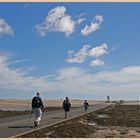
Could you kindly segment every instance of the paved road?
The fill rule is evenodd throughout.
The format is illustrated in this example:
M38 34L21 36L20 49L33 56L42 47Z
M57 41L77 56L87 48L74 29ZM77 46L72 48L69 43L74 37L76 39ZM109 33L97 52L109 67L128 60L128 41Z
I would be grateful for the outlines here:
M0 120L0 138L6 138L11 137L30 130L35 129L33 126L33 123L35 118L34 113L31 117L31 120L28 126L27 125L30 115L26 115L10 117L2 118ZM41 127L43 126L52 124L56 122L64 120L64 112L63 110L59 110L57 111L45 112L41 121ZM78 108L72 108L70 113L70 117L74 117L85 113L82 106ZM88 110L88 112L97 110L101 108L103 108L107 106L106 104L97 104L99 105L90 106Z

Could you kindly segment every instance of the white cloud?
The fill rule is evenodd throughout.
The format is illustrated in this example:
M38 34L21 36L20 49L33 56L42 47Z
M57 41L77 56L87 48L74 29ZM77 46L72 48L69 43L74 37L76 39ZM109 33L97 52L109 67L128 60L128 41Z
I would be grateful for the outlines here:
M109 93L109 94L113 94L117 96L118 93L121 99L122 94L123 95L131 95L139 93L140 87L138 83L140 83L140 66L131 66L129 67L125 67L119 70L113 71L104 71L92 74L87 72L87 71L75 67L62 69L57 73L56 78L58 83L61 83L59 89L60 91L60 89L64 91L64 93L74 94L93 95L93 96L99 94L105 95Z
M80 14L79 15L74 17L75 20L77 25L79 25L86 20L86 19L82 17L86 15L83 13L82 13Z
M108 50L108 48L107 44L104 43L99 46L95 47L91 49L90 50L91 46L89 45L85 45L78 51L77 52L69 50L68 53L68 58L66 60L67 63L82 63L88 58L98 58L108 53L107 48ZM100 60L100 63L98 59L98 62L94 60L90 63L90 66L103 66L104 64L104 62Z
M44 84L45 77L41 77L39 78L28 76L28 72L33 69L29 68L31 67L22 68L22 67L14 69L12 69L9 67L10 59L9 55L8 55L1 53L0 54L0 88L9 89L17 89L15 90L19 89L28 90L40 89L45 86L44 85L43 82Z
M119 49L119 45L117 44L116 44L111 48L111 52L113 52Z
M26 4L21 8L23 9L30 8L28 7L33 7L33 4Z
M36 31L42 36L47 36L45 35L49 32L61 32L65 33L66 36L68 36L72 34L74 32L75 28L76 25L79 24L85 20L83 18L79 18L75 20L72 19L71 15L66 14L67 9L65 8L67 7L62 6L58 6L56 7L49 11L49 12L44 22L41 24L36 25Z
M92 24L88 26L87 24L81 31L81 33L83 36L87 36L93 32L94 32L99 29L100 29L100 26L103 21L103 16L99 15L97 15L93 20L91 23Z
M124 67L119 70L106 72L102 72L97 74L97 79L100 81L104 79L105 80L106 78L106 81L109 81L107 82L113 85L118 85L122 86L120 85L124 86L132 84L132 85L135 84L139 83L140 81L140 73L139 69L140 71L140 66L130 66L128 67Z
M90 66L103 66L104 64L104 62L98 59L91 61Z
M89 56L93 57L97 57L95 58L99 57L108 53L107 51L108 47L107 44L104 43L101 45L91 49L89 52Z
M20 60L11 61L10 60L9 65L11 65L19 63L26 62L28 60L26 59L22 59Z
M95 95L99 94L105 95L109 93L109 94L116 95L116 97L118 93L121 99L121 96L126 95L126 97L129 95L131 95L139 93L140 87L138 83L140 82L140 66L131 66L129 67L125 67L119 70L113 71L105 71L99 72L92 74L86 71L76 67L73 67L61 69L58 71L57 72L54 78L56 83L60 85L59 86L57 90L62 91L65 93L72 95L91 95L95 96Z
M13 35L14 33L14 32L10 25L2 18L0 18L0 36L7 35Z
M60 81L64 81L62 80L67 81L68 81L76 79L83 74L84 74L84 71L80 71L82 70L76 67L70 67L68 68L63 68L56 71L56 75L55 80Z
M75 53L74 51L69 51L71 50L68 51L69 57L66 61L69 63L83 63L87 57L88 55L88 49L92 46L86 45L84 45L79 51Z
M81 24L84 20L85 22L85 18L80 18L77 20L77 24Z

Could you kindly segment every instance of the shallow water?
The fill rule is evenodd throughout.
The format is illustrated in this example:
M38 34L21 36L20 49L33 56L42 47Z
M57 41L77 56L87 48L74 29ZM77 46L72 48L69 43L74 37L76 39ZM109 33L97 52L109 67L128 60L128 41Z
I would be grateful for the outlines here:
M27 106L29 107L25 106L13 106L15 105L9 106L10 105L6 106L0 105L0 110L7 111L7 110L14 111L15 110L16 111L20 111L31 110L31 107Z

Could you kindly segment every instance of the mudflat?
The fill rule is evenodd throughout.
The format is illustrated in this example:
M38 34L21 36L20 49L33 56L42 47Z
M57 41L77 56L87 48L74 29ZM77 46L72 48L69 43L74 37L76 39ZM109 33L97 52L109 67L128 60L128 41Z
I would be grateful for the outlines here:
M0 110L18 110L23 111L29 109L31 109L31 99L22 100L16 99L0 99ZM47 99L43 100L44 105L47 107L62 107L62 105L63 99L49 100L45 100ZM83 105L84 101L85 100L70 100L70 101L72 105L72 107L78 107ZM98 101L94 100L90 100L88 101L90 105L103 103L106 101Z

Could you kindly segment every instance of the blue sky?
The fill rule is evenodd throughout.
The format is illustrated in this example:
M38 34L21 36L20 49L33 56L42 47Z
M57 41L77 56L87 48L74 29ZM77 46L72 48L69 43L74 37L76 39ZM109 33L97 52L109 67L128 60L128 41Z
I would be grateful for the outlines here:
M77 3L60 3L56 2L52 3L27 3L0 3L0 91L0 98L31 98L35 93L37 91L41 92L43 98L52 99L64 98L67 96L74 99L106 99L107 94L113 99L138 99L140 88L140 54L139 56L140 48L139 36L140 32L140 3Z

